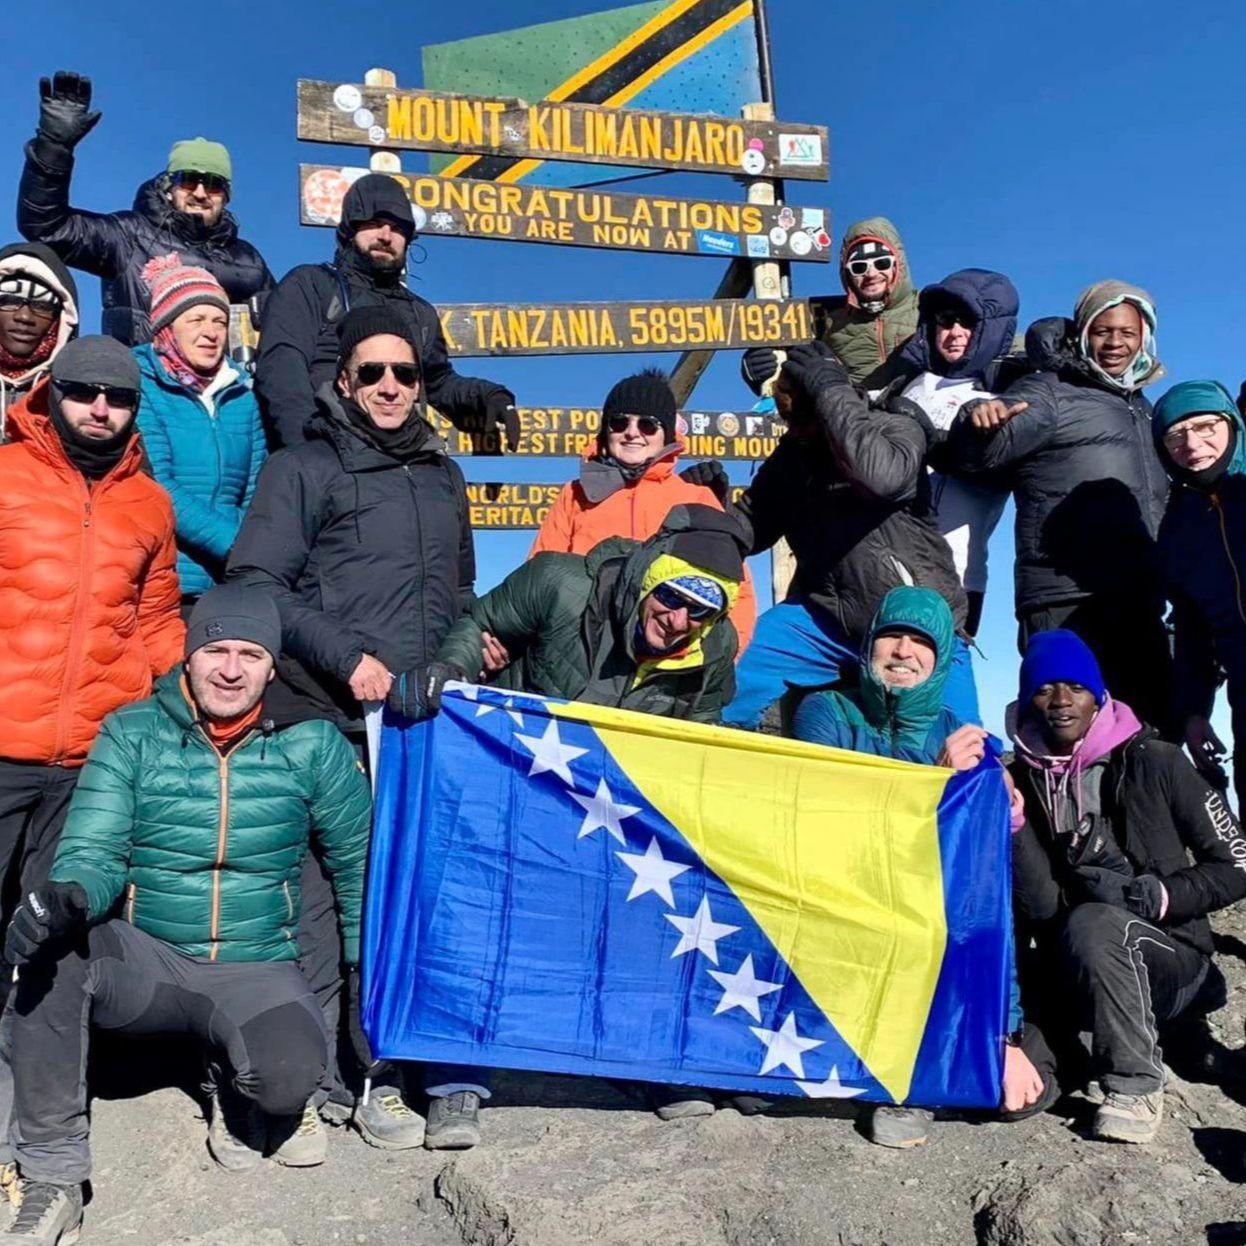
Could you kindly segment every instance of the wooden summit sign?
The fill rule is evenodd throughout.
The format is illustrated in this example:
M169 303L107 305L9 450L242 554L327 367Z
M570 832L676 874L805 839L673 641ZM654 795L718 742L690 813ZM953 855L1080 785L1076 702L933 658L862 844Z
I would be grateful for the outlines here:
M418 233L710 256L826 262L830 260L830 240L825 210L819 209L527 185L395 171L390 174L410 199ZM303 225L337 226L345 193L367 169L304 164L300 166L300 220Z
M777 416L745 412L687 410L679 413L678 434L688 457L754 461L764 459L774 450L785 426ZM522 430L517 454L522 457L579 457L595 443L601 419L600 409L575 407L519 407L518 413ZM501 432L494 426L453 425L438 413L433 413L435 426L453 454L501 455Z
M399 149L486 154L522 158L501 179L513 182L527 170L521 160L565 160L598 164L822 181L828 178L827 128L803 124L546 101L531 103L521 100L299 79L297 138L331 143Z
M813 308L807 299L748 300L711 298L698 300L540 304L442 304L438 310L449 354L458 356L649 352L680 351L691 349L743 349L758 345L780 346L812 340L816 332Z
M466 485L470 522L473 528L495 530L537 528L541 525L553 504L562 485L529 483L470 483ZM743 486L733 486L730 495L732 503L737 503L744 490Z

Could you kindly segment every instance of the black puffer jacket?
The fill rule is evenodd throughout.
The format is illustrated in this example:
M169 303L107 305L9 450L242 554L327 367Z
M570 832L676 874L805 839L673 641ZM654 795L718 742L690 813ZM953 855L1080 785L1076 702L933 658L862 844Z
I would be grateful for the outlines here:
M102 332L132 346L150 341L149 291L140 274L149 259L176 251L187 264L204 267L221 283L231 303L240 304L272 288L272 277L258 249L238 237L238 225L228 210L210 230L197 217L174 210L167 199L169 179L164 173L139 186L132 211L101 214L72 208L68 202L73 160L72 151L45 143L43 160L37 157L29 143L18 195L17 225L24 238L48 244L68 265L101 277Z
M966 620L966 600L949 548L931 518L930 484L925 464L934 432L921 409L906 399L891 396L882 407L872 407L863 391L846 382L823 387L816 398L817 433L808 440L787 432L742 497L737 508L753 527L753 554L769 549L781 537L787 540L797 560L791 595L806 597L832 613L853 645L862 642L880 600L890 589L906 583L935 589L948 601L959 629Z
M231 551L227 578L264 586L274 593L281 612L285 653L299 662L317 686L309 688L305 675L285 662L282 675L323 711L331 699L336 723L345 730L359 729L359 708L345 684L364 652L375 656L392 671L402 672L432 658L453 623L471 603L476 566L463 475L431 428L417 455L402 463L365 440L352 426L330 386L323 387L306 443L275 454L263 466L250 510Z
M351 239L358 225L382 215L398 217L402 210L411 212L396 181L377 178L352 187L345 198L334 263L297 266L283 278L265 305L255 385L270 440L273 445L295 445L304 440L306 423L314 407L314 395L325 382L333 380L338 354L338 327L342 316L353 307L394 304L410 315L413 339L419 351L427 401L451 420L482 415L487 398L506 389L495 382L458 375L451 363L435 307L406 288L405 273L376 274L356 250ZM386 202L389 196L398 196L398 203Z
M1100 789L1101 813L1136 874L1152 874L1162 879L1169 896L1168 912L1160 924L1174 936L1210 956L1213 949L1207 914L1246 898L1246 837L1218 793L1200 776L1179 748L1159 740L1152 730L1145 729L1110 751ZM1024 922L1040 925L1079 903L1095 899L1093 862L1087 866L1087 880L1082 879L1078 862L1068 861L1067 836L1054 836L1040 787L1044 779L1035 768L1018 759L1008 768L1025 799L1027 822L1013 837L1013 891L1017 916ZM1093 854L1096 845L1087 842L1081 857Z
M1036 371L1019 379L1000 395L1003 402L1028 402L1028 408L991 435L981 436L969 424L973 404L966 404L951 429L938 466L970 478L989 471L1012 486L1016 502L1016 602L1017 614L1108 593L1152 611L1162 606L1154 540L1166 506L1169 485L1151 439L1151 405L1140 392L1122 393L1096 378L1076 352L1072 321L1051 317L1032 324L1026 338L1027 353Z

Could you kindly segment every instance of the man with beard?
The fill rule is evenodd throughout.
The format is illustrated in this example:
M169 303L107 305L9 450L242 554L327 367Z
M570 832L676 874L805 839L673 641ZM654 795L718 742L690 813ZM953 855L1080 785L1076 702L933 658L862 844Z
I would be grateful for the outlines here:
M272 443L295 446L306 439L305 425L315 410L317 392L337 374L339 322L352 309L378 306L393 309L409 324L406 334L418 351L426 400L450 420L503 425L510 450L518 446L519 426L514 395L498 383L458 375L451 364L435 307L406 288L406 255L416 227L409 200L397 180L375 172L359 179L344 198L336 253L332 264L299 265L284 277L265 306L255 383Z
M71 208L68 198L76 145L96 126L102 114L90 111L92 92L90 78L63 71L40 81L40 113L36 137L27 145L17 204L17 227L25 238L47 244L65 263L100 277L103 309L101 331L131 346L149 342L148 291L141 272L149 260L176 251L186 263L207 269L223 287L231 304L242 304L271 288L272 276L257 249L239 237L237 221L226 209L233 188L230 154L222 144L198 137L173 144L166 170L139 187L132 211L102 214Z

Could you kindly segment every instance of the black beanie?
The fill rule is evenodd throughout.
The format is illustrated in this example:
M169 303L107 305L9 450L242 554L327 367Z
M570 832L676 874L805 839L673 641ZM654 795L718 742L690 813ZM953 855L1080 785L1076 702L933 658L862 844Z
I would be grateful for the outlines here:
M353 308L343 317L339 325L339 347L337 369L339 374L345 370L354 349L363 341L373 336L390 335L398 337L410 343L418 363L420 359L418 343L414 340L412 318L396 306L382 304Z
M649 417L658 421L661 426L668 445L675 441L677 404L667 376L660 369L646 369L617 382L607 396L602 409L602 423L599 432L599 442L604 448L609 418L618 415L631 415Z
M198 649L210 642L224 640L247 641L260 645L275 658L280 654L282 633L280 616L274 598L263 589L235 583L227 583L213 587L203 594L193 608L187 629L184 654L187 659Z

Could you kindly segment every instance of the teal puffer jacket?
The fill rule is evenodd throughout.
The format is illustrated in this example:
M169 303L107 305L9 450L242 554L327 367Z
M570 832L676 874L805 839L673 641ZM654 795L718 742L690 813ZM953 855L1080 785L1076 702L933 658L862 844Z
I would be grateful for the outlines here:
M181 666L159 680L153 697L119 709L106 718L76 786L51 874L53 881L79 883L85 890L92 920L107 918L122 897L121 917L187 955L219 961L281 961L297 957L301 865L311 841L321 849L337 898L347 964L357 962L362 893L370 824L370 789L347 740L328 721L304 721L279 730L266 718L222 757L204 733L181 687Z
M233 378L211 396L213 414L195 393L169 376L150 344L133 348L141 372L141 401L136 418L154 479L170 494L175 514L178 574L183 595L198 596L223 577L225 563L254 493L257 477L266 456L265 438L256 399L248 379L231 368Z

